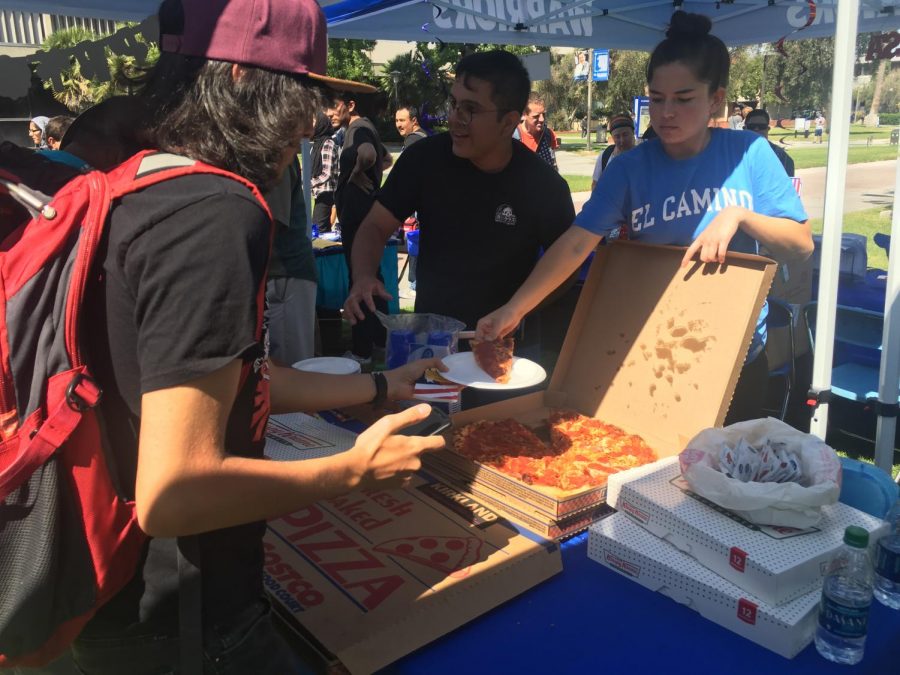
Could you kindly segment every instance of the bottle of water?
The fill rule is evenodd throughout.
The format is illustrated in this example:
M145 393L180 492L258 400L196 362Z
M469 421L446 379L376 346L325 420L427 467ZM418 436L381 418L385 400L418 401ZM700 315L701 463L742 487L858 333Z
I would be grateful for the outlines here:
M815 639L816 648L822 656L833 662L852 665L858 663L863 657L869 611L873 596L873 570L868 551L868 531L856 526L848 526L845 531L843 545L831 562L823 587Z
M885 518L889 529L881 539L877 542L874 555L875 579L874 595L883 604L894 609L900 609L900 500L898 500L889 511Z

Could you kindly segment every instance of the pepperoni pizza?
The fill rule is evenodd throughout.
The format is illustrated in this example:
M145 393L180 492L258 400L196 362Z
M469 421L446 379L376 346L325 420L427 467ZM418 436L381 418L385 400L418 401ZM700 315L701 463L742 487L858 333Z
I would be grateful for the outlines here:
M510 379L513 361L514 338L507 337L501 339L489 341L470 340L470 344L476 365L496 381L500 383L507 383Z
M654 461L657 457L640 436L627 433L619 427L570 411L553 410L548 421L549 443L545 442L531 429L512 419L477 422L467 425L455 433L453 447L455 451L472 460L491 467L529 484L553 487L566 491L604 485L610 474Z

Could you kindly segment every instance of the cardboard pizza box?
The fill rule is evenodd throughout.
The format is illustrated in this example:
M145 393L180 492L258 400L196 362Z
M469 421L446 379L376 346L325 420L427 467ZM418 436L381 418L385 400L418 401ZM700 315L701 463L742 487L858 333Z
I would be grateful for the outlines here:
M869 531L873 543L885 529L881 520L840 502L822 508L822 521L817 526L803 530L755 525L693 493L681 475L678 462L664 461L656 464L656 469L647 475L621 484L614 506L625 517L689 555L705 567L769 604L782 605L810 592L820 590L829 560L842 543L845 527L855 524Z
M368 490L321 501L291 515L270 521L265 538L265 585L280 612L299 634L309 633L318 651L333 654L352 673L372 673L561 571L561 559L558 544L524 531L478 500L429 477L419 475L403 490ZM266 449L267 456L282 460L321 457L351 448L356 434L303 414L272 417Z
M455 428L474 421L513 418L530 425L539 425L554 407L574 410L640 435L660 458L675 455L700 430L723 422L766 295L775 271L774 261L757 256L730 253L724 266L694 263L682 269L683 248L615 241L597 251L547 390L464 411L451 417ZM605 501L606 483L570 492L527 483L447 450L425 457L426 467L434 460L449 465L478 483L528 502L555 519Z
M586 530L591 523L612 513L612 508L605 504L596 504L567 515L561 519L552 518L526 501L520 500L507 493L497 491L481 483L477 483L456 472L450 467L441 467L436 463L432 463L428 472L436 479L444 482L450 488L491 508L501 515L537 534L551 539L560 540Z
M778 607L769 604L720 577L674 547L634 524L621 512L591 525L588 546L589 557L653 591L659 592L696 611L709 620L786 658L793 658L813 640L821 591L812 591Z

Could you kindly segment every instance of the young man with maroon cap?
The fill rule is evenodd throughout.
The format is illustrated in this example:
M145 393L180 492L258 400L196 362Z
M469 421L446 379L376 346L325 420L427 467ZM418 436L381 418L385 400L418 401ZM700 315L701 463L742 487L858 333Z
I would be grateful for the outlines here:
M246 185L227 177L199 174L178 177L124 197L115 204L86 305L90 362L103 389L101 414L123 494L134 497L139 524L152 537L142 565L130 583L100 609L74 644L72 655L81 672L90 674L211 673L280 675L307 671L273 629L262 585L264 520L298 510L311 502L359 488L400 486L420 465L420 453L443 445L441 439L398 436L392 434L429 413L426 405L383 418L362 434L353 448L334 457L296 462L265 461L262 454L268 413L320 409L412 395L412 383L433 360L386 373L340 377L301 372L269 364L265 334L258 322L272 226L266 211ZM140 85L151 115L145 131L159 153L147 155L138 173L199 160L242 176L263 190L272 186L287 167L321 104L317 86L361 87L325 77L326 33L324 16L314 0L166 0L160 8L161 56ZM199 567L199 597L179 632L179 601L188 595L181 567ZM195 640L198 663L180 657L181 646L189 657Z

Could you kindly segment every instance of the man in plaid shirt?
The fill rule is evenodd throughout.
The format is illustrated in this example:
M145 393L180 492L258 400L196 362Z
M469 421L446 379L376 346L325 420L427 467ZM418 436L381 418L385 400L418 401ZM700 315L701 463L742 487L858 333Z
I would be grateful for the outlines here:
M323 112L317 116L316 125L312 139L311 194L314 200L313 222L318 228L319 232L328 231L331 227L331 215L334 202L334 192L337 187L339 150L333 138L333 129L331 119Z

